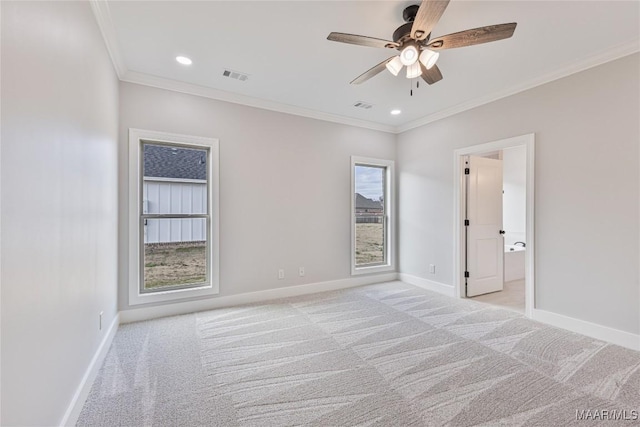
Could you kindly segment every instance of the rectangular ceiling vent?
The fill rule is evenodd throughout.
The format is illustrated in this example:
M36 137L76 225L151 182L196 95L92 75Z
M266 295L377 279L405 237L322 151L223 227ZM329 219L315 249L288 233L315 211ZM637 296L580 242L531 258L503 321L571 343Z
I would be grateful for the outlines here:
M352 105L357 108L368 109L370 109L374 106L371 104L366 102L360 101L359 101Z
M244 81L248 80L249 75L239 72L228 69L224 69L223 72L223 76L227 77L241 81Z

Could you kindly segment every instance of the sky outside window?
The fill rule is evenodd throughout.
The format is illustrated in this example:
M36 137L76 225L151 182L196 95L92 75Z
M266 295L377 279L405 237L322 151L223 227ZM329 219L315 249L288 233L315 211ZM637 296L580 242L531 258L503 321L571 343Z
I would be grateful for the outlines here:
M366 198L378 201L383 196L384 188L384 176L385 168L355 165L355 192L360 194Z

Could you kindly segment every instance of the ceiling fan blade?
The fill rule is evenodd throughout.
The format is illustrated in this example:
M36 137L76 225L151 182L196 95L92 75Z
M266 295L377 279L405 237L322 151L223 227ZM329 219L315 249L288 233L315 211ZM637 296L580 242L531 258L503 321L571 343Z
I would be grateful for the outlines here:
M421 4L416 14L411 30L411 37L416 40L424 40L431 32L441 17L449 3L449 0L422 0Z
M329 40L338 42L370 47L379 48L395 48L399 47L399 44L392 41L385 40L381 39L358 35L348 34L345 33L331 32L327 38Z
M443 36L433 39L428 43L427 48L434 50L438 50L455 48L475 45L510 38L514 33L517 23L508 23L506 24L492 25L463 31Z
M393 59L395 55L378 64L356 78L349 83L355 85L360 84L366 81L375 76L386 69L386 64Z
M421 77L430 85L435 83L443 79L441 72L435 64L432 68L428 69L421 63L420 64L422 73Z

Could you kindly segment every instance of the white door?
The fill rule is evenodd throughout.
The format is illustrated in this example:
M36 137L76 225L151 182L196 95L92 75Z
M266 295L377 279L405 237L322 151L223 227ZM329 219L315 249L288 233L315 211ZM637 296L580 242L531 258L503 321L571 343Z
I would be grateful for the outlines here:
M504 240L502 228L503 213L502 198L503 193L502 160L469 156L465 167L469 167L469 173L466 177L466 198L467 218L470 224L466 227L467 269L468 273L467 284L467 296L469 297L503 290L503 282Z

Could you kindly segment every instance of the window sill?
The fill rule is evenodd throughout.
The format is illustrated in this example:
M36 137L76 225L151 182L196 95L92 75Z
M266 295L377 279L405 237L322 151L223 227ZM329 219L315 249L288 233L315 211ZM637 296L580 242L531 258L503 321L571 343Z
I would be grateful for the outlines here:
M218 294L219 290L217 286L208 285L195 288L178 289L163 291L159 291L151 293L141 293L138 291L134 291L130 292L129 305L137 305L153 303L177 301L184 299L205 296L209 296Z
M383 265L379 265L364 267L352 267L351 275L353 276L358 275L373 274L377 273L395 271L395 266L388 264Z

